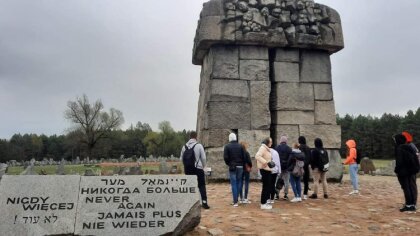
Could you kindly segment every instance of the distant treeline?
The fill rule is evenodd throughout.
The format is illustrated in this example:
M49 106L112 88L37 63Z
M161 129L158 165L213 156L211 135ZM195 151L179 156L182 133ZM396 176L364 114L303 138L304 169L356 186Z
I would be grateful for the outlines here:
M349 139L355 139L363 155L371 158L380 159L389 159L394 157L394 146L392 136L403 131L409 131L414 137L414 144L420 145L420 107L416 112L409 110L405 116L395 115L385 113L380 118L376 117L359 115L358 117L348 115L341 117L337 114L337 122L342 128L342 153L344 156L345 150L345 141ZM173 129L168 121L160 122L158 131L153 131L149 124L140 122L126 130L114 130L109 133L106 138L99 141L95 146L92 153L91 159L110 158L117 159L123 154L125 157L138 156L178 156L183 145L188 139L190 131L183 130L178 132ZM15 134L8 140L0 140L0 162L5 162L11 160L23 161L32 159L41 160L45 158L57 160L64 158L68 160L74 159L78 156L82 159L86 158L88 153L86 145L80 141L80 135L79 131L74 131L64 135L54 135L50 136L33 134Z
M345 142L349 139L355 139L359 150L361 150L362 155L365 156L376 159L389 159L394 158L394 144L392 136L403 131L407 131L413 135L415 144L419 147L420 141L420 108L415 111L409 110L405 116L395 115L385 113L380 118L376 117L360 115L356 117L348 115L341 117L337 114L337 122L342 128L342 153L345 154Z
M90 159L110 158L117 159L123 155L127 158L134 156L140 157L141 156L145 157L151 155L156 157L161 156L167 157L173 155L178 157L182 147L188 139L190 132L185 130L178 132L174 131L169 122L164 121L159 124L159 131L153 131L149 124L140 122L126 130L116 130L110 131L106 138L99 141L93 150ZM8 140L0 140L0 162L5 162L11 160L16 160L20 162L34 158L39 161L45 158L52 158L59 161L63 158L70 160L75 159L78 155L82 160L87 157L87 147L80 139L79 131L74 131L64 135L54 135L50 136L33 134L15 134Z

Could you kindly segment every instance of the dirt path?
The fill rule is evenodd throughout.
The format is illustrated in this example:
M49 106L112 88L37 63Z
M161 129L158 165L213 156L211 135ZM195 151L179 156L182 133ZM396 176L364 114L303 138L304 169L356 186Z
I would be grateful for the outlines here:
M308 200L301 203L292 203L281 200L276 202L272 210L266 211L260 210L259 200L261 189L261 183L252 183L250 187L250 198L253 204L245 205L240 205L237 209L230 205L231 201L230 184L208 184L209 203L212 209L203 211L201 224L190 235L260 235L264 236L277 235L400 235L420 235L420 215L413 213L402 213L398 211L403 202L402 192L395 177L383 177L361 176L361 196L349 196L348 194L351 190L349 176L345 176L343 184L329 184L329 199Z

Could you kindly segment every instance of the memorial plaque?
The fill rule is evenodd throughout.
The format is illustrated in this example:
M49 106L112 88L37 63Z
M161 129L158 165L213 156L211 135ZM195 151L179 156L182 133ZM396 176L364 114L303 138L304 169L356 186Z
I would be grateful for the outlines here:
M21 236L32 235L44 235L73 234L74 228L78 197L78 192L80 180L80 176L11 176L5 175L0 182L0 235L17 235Z
M115 176L103 177L81 177L79 193L79 202L77 210L75 233L77 235L140 235L144 236L151 235L160 235L171 234L179 235L185 233L182 227L192 228L199 224L200 216L200 199L197 184L196 176Z

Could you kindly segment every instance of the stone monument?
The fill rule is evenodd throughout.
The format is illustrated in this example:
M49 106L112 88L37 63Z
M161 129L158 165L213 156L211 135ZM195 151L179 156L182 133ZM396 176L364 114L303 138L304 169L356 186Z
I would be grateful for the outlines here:
M250 145L249 151L251 156L255 155L263 138L269 136L273 138L274 144L278 144L280 136L287 135L291 143L296 142L300 135L306 136L309 145L313 146L314 139L318 137L322 139L330 154L331 164L329 178L340 180L342 176L342 170L339 149L341 145L341 128L337 124L333 94L330 55L344 48L344 43L340 17L334 9L308 0L212 0L204 3L194 41L193 56L193 64L202 66L197 119L197 129L200 139L206 150L209 165L213 171L211 178L224 179L228 177L223 158L223 147L228 141L229 132L237 133L239 141L247 141ZM252 177L256 177L256 169Z

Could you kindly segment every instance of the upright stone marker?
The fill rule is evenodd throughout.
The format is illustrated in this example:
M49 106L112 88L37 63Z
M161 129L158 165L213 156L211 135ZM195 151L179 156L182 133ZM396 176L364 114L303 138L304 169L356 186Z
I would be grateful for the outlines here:
M120 236L127 235L181 235L194 228L200 223L200 204L197 186L196 176L143 176L139 177L129 176L113 176L111 177L82 177L79 192L80 196L76 220L75 235L116 235Z
M40 235L53 235L72 234L74 230L78 192L74 190L79 189L80 176L11 176L5 175L0 183L0 235L17 235L22 236L31 235L35 236Z

